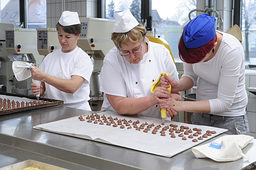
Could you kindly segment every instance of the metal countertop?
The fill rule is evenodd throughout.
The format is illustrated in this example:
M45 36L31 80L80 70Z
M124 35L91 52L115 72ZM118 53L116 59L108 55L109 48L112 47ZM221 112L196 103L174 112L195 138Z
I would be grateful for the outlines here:
M242 159L234 162L220 163L215 162L209 159L196 159L190 149L183 152L171 158L162 157L130 149L82 139L56 134L33 129L32 127L36 125L83 114L87 112L85 111L66 107L63 105L57 106L2 116L0 116L0 167L1 167L28 159L34 159L59 166L70 169L80 169L80 167L85 167L81 169L123 169L121 170L130 169L187 169L191 170L196 169L226 169L239 170L243 167L256 160L255 154L256 152L256 141L254 138L254 143L246 147L243 151L249 158L250 162L244 162Z
M3 167L16 163L21 162L28 160L34 160L42 162L69 169L76 170L82 170L80 169L87 170L94 170L94 169L84 166L76 164L62 160L56 158L50 157L36 153L31 152L20 149L3 144L0 144L0 170L2 166Z

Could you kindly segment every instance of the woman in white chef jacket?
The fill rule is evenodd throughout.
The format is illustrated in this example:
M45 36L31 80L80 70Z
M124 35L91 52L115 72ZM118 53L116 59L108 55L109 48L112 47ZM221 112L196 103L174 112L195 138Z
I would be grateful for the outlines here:
M148 40L145 36L146 34L146 30L144 26L140 25L130 12L129 10L128 10L115 14L115 23L114 30L112 34L112 39L115 45L107 54L104 59L103 65L100 76L101 89L104 93L104 101L101 109L114 111L120 114L129 115L138 114L146 116L160 118L159 98L170 96L166 89L161 87L157 88L154 94L151 94L150 88L153 83L157 81L161 73L170 73L170 76L176 80L178 80L178 74L174 63L168 50L162 45L150 42Z
M245 85L245 76L244 53L242 45L236 38L229 34L221 32L215 30L215 18L206 14L201 14L189 22L184 28L179 44L179 53L180 57L184 62L184 73L179 81L177 81L167 77L163 77L161 82L164 87L165 84L168 88L170 82L173 92L183 91L189 89L194 85L197 85L196 95L197 101L185 101L167 100L166 105L161 105L168 110L171 108L178 111L194 112L191 117L192 124L196 124L212 126L229 129L228 134L247 133L248 129L248 122L246 112L246 107L248 100Z
M58 38L61 48L47 55L40 66L40 69L36 67L31 69L32 77L33 79L42 81L40 87L33 83L31 84L32 92L36 94L40 93L41 96L52 99L63 100L65 105L76 108L86 110L91 110L88 102L89 98L90 89L89 84L90 77L92 73L93 67L90 57L83 50L77 46L77 40L79 39L81 31L81 25L78 14L77 12L64 11L61 16L56 26L58 33Z

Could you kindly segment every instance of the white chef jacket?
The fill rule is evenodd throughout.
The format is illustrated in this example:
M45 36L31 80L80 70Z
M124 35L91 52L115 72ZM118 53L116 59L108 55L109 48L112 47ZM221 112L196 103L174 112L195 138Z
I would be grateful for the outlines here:
M45 90L44 97L59 100L63 100L65 105L76 108L81 109L87 110L91 110L88 101L90 99L89 95L90 91L89 83L93 68L92 62L89 56L81 48L77 47L69 53L64 53L59 49L47 55L40 66L40 69L44 72L55 77L65 79L71 79L72 75L82 76L85 80L79 89L74 93L68 93L61 91L53 86L46 83L45 84L46 89Z
M245 76L244 53L243 48L240 42L236 38L231 35L226 33L222 33L223 35L222 41L217 52L214 57L210 60L206 62L202 62L194 64L188 64L184 63L184 72L183 76L189 77L193 80L195 85L197 82L197 88L196 92L197 100L209 100L210 104L210 113L213 114L223 116L238 116L246 114L246 107L248 100L245 85Z
M117 48L113 47L107 54L104 59L100 77L101 90L104 94L108 94L112 95L125 97L130 98L136 98L148 96L152 95L150 89L151 85L157 81L161 73L170 73L170 76L176 80L178 80L178 73L176 67L168 50L163 45L154 43L152 42L148 42L148 52L144 55L142 60L137 64L131 64L124 58L126 57L121 56ZM160 107L156 105L139 114L146 116L160 118ZM101 109L114 111L113 107L110 104L105 95L104 97L104 101Z

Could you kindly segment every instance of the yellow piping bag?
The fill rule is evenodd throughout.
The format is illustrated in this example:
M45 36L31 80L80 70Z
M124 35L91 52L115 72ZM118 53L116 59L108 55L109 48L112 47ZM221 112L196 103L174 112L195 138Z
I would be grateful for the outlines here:
M151 93L155 93L154 92L156 88L161 86L161 77L165 75L166 74L169 78L170 76L170 74L168 73L161 73L160 76L156 82L151 85ZM167 116L166 111L167 110L163 108L162 110L161 108L161 116L163 122L165 120ZM168 92L171 92L171 85L167 88Z

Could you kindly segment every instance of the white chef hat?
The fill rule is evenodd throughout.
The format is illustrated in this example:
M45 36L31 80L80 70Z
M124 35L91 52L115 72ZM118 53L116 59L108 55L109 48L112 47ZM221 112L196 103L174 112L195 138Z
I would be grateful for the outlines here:
M139 24L137 20L135 18L131 13L130 10L126 10L115 14L115 20L114 31L112 32L119 33L125 33L129 31Z
M63 26L68 26L73 25L80 24L80 22L79 17L77 12L65 11L64 10L59 20L59 23Z

